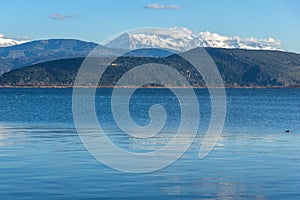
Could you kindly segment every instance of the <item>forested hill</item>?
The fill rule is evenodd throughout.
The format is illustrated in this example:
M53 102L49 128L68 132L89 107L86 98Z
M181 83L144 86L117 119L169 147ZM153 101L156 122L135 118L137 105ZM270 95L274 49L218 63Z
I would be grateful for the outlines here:
M240 86L244 87L249 86L278 87L276 86L289 87L300 86L300 54L278 51L254 50L231 49L211 48L205 48L216 64L224 81L225 85L229 87L236 86ZM74 58L70 59L57 60L41 63L13 70L4 74L0 78L0 85L5 86L72 86L74 82L77 72L84 58ZM187 78L191 85L196 86L202 86L205 84L200 75L189 63L177 55L172 55L164 58L154 57L144 57L132 56L120 57L114 61L114 64L109 66L103 75L99 83L100 86L113 86L125 72L136 66L148 63L158 63L167 65L175 69ZM104 65L108 62L107 58L100 58L96 61Z

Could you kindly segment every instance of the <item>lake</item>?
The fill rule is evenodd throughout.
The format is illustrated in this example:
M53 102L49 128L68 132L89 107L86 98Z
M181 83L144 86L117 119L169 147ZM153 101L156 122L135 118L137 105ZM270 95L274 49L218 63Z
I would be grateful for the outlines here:
M220 139L208 156L203 159L199 159L198 155L203 136L207 130L210 119L210 98L206 89L195 89L199 101L200 113L200 126L196 138L188 150L174 163L160 170L147 173L126 173L115 170L101 163L90 154L82 143L74 126L72 110L72 89L18 89L0 88L0 199L93 199L106 198L171 199L300 199L300 89L226 89L227 101L227 113L223 132ZM146 139L136 139L129 136L119 129L114 120L110 108L112 89L97 89L95 109L99 120L108 136L118 147L137 153L153 151L165 144L173 135L179 125L180 113L180 107L177 99L168 89L140 89L135 92L130 101L129 109L132 119L141 126L149 124L148 110L153 103L160 103L165 107L168 117L161 136L157 135L151 138L151 143ZM288 134L285 130L291 130Z

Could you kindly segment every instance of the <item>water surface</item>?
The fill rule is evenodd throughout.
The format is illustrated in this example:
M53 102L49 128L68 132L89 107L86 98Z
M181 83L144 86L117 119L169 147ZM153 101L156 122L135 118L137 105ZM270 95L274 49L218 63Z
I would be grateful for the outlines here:
M69 199L130 198L145 198L180 199L184 198L203 199L300 199L300 127L299 123L300 115L300 89L227 89L227 116L222 136L215 148L205 159L199 160L198 154L202 139L208 127L210 116L210 99L206 90L197 88L196 92L200 103L201 117L199 132L196 139L188 151L175 163L161 170L151 173L137 174L123 173L112 169L98 162L94 157L90 155L81 142L74 127L72 112L72 89L0 89L0 199ZM130 103L130 109L132 117L138 125L147 125L150 121L148 114L149 107L154 103L160 103L165 106L169 115L162 135L153 138L149 141L132 138L125 134L116 126L109 108L112 89L97 89L96 108L99 120L103 125L108 135L115 144L129 151L138 152L152 151L169 141L179 124L180 114L180 108L177 99L170 91L162 89L142 89L136 92ZM288 129L293 131L289 133L284 133Z

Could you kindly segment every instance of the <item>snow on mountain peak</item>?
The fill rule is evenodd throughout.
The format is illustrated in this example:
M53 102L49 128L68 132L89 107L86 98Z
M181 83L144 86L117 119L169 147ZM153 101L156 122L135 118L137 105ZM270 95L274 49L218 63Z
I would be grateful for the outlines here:
M5 35L0 33L0 47L5 47L12 46L24 43L29 42L29 40L15 40L7 38L5 38Z
M105 44L108 47L128 49L149 48L160 48L169 49L177 51L185 51L193 48L200 47L230 48L252 49L255 50L280 50L281 41L270 37L265 39L257 39L252 37L248 38L241 38L238 36L224 36L217 33L212 33L208 31L204 32L201 32L197 34L186 28L180 27L176 27L167 29L155 28L150 28L142 29L124 34L112 40Z

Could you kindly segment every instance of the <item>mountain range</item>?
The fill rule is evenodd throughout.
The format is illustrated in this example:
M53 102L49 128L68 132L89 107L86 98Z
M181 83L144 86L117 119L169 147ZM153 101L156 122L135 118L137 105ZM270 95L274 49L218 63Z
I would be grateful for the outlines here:
M217 66L226 87L300 87L300 54L279 51L257 50L231 49L217 48L204 48L211 57ZM85 58L72 58L66 59L50 61L16 69L15 69L0 76L0 85L5 86L32 86L36 87L47 86L65 86L72 87L78 70ZM108 66L99 83L99 86L114 86L119 79L123 75L128 71L136 66L154 63L163 64L173 68L184 76L189 81L192 86L206 86L201 76L190 63L180 57L179 55L187 53L189 54L198 51L198 47L189 51L178 54L173 54L166 57L145 57L132 55L118 57L112 64ZM111 59L104 57L95 57L94 60L98 65L107 65ZM134 50L135 54L139 55L145 54L145 49ZM132 77L133 81L140 76L148 76L144 73L136 77ZM87 81L81 85L91 85ZM157 76L161 76L161 72L156 72ZM152 51L148 49L146 52ZM95 73L93 71L87 73Z
M34 64L54 60L70 58L85 57L97 46L97 54L106 55L104 56L120 54L124 51L119 49L108 48L104 46L99 45L95 43L71 39L50 39L48 40L40 40L28 42L23 44L0 48L0 75L13 69L14 69Z
M201 32L197 34L186 28L171 28L167 29L155 28L149 28L147 29L143 29L130 32L126 32L113 38L105 43L105 46L112 48L132 49L149 48L161 48L168 49L176 51L186 51L198 47L228 48L250 49L253 50L283 50L280 48L281 44L280 40L272 38L263 39L249 38L243 38L236 36L230 37L221 35L216 33L206 32Z
M139 50L139 56L153 56L155 57L166 56L157 52L157 48L165 49L171 52L171 53L182 52L201 46L202 47L225 48L252 49L259 50L280 50L280 41L272 38L264 39L258 39L252 38L244 39L237 36L231 37L223 36L215 33L203 32L196 34L186 28L177 28L161 29L153 28L151 29L142 29L138 31L125 33L111 39L101 45L95 43L69 39L56 39L29 41L20 41L9 39L4 39L0 34L0 75L13 69L47 61L70 58L85 57L96 47L99 53L104 56L115 55L119 55L129 50L149 48L153 50L145 50L142 54ZM156 49L155 54L153 49Z
M281 41L270 37L265 39L259 39L251 37L249 38L242 38L238 36L225 36L217 33L213 33L208 31L204 32L195 33L188 29L183 27L177 27L173 28L152 28L138 29L134 31L128 31L118 35L104 42L104 45L110 48L132 49L149 48L163 48L178 51L186 51L193 48L200 47L229 48L236 48L258 50L281 50ZM16 40L3 38L1 33L0 36L0 47L12 46L28 42L31 42L28 40Z
M261 85L266 86L291 86L300 85L300 54L287 52L280 49L280 41L272 38L258 40L253 38L243 39L239 37L226 37L215 33L203 32L196 34L189 30L184 28L158 29L150 29L124 33L114 37L101 45L96 43L70 39L59 39L39 40L22 43L12 43L5 47L0 47L0 79L1 85L23 85L27 83L31 85L53 85L58 84L67 85L71 84L81 63L86 56L100 57L103 59L113 56L122 57L120 64L123 68L115 74L110 73L111 78L116 76L122 74L122 70L129 69L135 62L142 64L151 61L160 63L168 63L175 66L177 61L181 66L181 73L186 74L185 69L189 64L177 58L173 58L178 54L197 49L199 46L203 46L215 62L227 86L237 85L242 86L253 85L257 86ZM198 75L189 77L191 83L198 85L202 83ZM110 85L114 83L106 79L105 84ZM0 44L3 38L0 34ZM60 73L65 74L63 77Z

